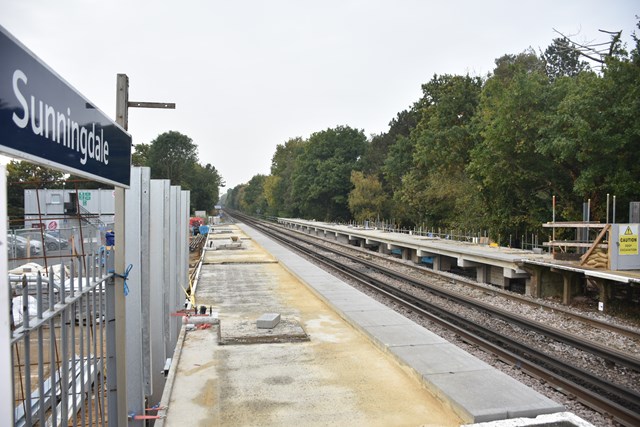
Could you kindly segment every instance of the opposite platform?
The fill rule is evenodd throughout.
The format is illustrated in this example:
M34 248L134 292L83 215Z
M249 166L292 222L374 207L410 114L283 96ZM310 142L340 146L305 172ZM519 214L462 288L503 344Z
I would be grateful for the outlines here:
M237 224L242 230L264 248L290 272L308 286L320 298L355 328L369 336L380 348L394 356L397 361L412 370L432 393L449 404L458 415L467 422L480 422L522 417L530 417L564 411L564 407L476 358L405 317L371 298L246 225Z

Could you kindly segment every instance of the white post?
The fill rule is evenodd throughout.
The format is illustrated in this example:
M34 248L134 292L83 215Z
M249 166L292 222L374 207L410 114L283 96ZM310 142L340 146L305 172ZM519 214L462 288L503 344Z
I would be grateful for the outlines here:
M7 287L1 287L0 296L0 384L4 384L0 389L0 414L3 414L4 421L9 425L14 425L13 371L12 367L11 348L10 309L11 305L10 288L8 281L8 277L7 228L8 217L7 210L7 191L6 168L4 165L0 165L0 276Z
M129 292L125 300L127 316L126 352L127 404L127 414L132 412L138 415L143 415L145 406L144 402L143 357L142 351L143 331L142 307L149 301L142 301L141 286L142 273L140 268L143 256L148 255L141 252L141 239L143 238L141 230L141 167L131 167L130 189L125 190L125 199L128 209L125 215L126 233L129 238L125 248L116 245L116 251L120 252L124 249L126 265L133 265L128 277L128 284ZM129 426L143 426L143 421L129 421Z
M115 341L107 345L115 352L116 372L108 375L115 376L115 389L109 388L109 406L108 410L110 426L123 426L127 425L126 367L126 315L124 290L124 282L123 278L116 276L115 280L114 301L114 309L115 321L113 337ZM115 206L114 213L115 218L114 231L115 235L114 264L114 271L118 274L124 274L125 266L125 256L124 249L126 245L125 224L125 190L121 187L115 187ZM127 130L128 79L126 75L119 74L117 81L116 112L116 122Z

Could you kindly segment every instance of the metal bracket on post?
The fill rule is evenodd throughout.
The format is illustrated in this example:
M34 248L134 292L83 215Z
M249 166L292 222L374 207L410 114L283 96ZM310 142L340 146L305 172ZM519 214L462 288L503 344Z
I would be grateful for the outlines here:
M139 102L129 101L129 95L128 91L129 87L129 82L127 74L117 74L117 90L116 121L126 130L128 130L128 108L149 108L172 109L176 108L176 103L149 102Z

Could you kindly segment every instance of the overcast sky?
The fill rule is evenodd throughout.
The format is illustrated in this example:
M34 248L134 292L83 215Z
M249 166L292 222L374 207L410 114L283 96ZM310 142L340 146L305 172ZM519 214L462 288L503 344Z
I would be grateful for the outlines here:
M163 132L174 130L188 135L197 146L201 164L211 163L221 173L229 188L245 182L258 173L268 174L276 146L295 136L307 138L311 133L344 124L363 130L368 135L386 131L390 120L421 97L421 86L438 73L484 75L492 71L495 59L507 53L516 54L529 47L543 51L557 35L553 28L584 42L609 40L598 29L621 30L628 44L640 11L638 0L537 0L528 2L488 0L450 1L404 0L228 0L139 1L127 0L0 0L0 24L106 114L114 118L116 73L126 73L130 79L130 101L176 102L177 110L129 110L129 128L134 144L148 143Z

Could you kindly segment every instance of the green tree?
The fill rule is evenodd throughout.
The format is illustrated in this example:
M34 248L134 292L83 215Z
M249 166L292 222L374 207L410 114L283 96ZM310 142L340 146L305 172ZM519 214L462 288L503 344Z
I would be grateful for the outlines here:
M467 207L469 182L466 171L471 151L477 143L478 138L472 127L472 120L476 113L483 81L477 77L445 75L435 75L432 80L423 86L423 96L419 103L421 118L411 135L414 145L410 166L402 179L402 185L399 191L400 199L412 212L413 223L425 221L436 226L464 225L470 219Z
M351 182L353 186L353 190L349 193L348 200L349 208L354 218L358 221L384 219L387 213L385 209L387 198L380 182L375 176L365 176L361 171L352 171L351 176Z
M294 217L300 215L299 207L293 196L293 182L298 160L304 151L306 141L299 137L290 139L284 144L279 144L272 158L270 179L265 182L265 193L269 206L269 213L273 215L287 217Z
M537 145L549 118L548 96L550 85L543 62L531 50L517 55L506 55L496 61L496 69L483 88L476 122L482 140L472 150L468 170L476 184L476 188L482 200L487 223L494 238L499 234L504 236L515 230L533 229L539 226L548 216L553 187L549 181L554 166L551 160L539 152Z
M244 212L248 212L249 208L245 200L244 196L247 184L242 184L235 187L231 193L229 199L229 206L233 209L240 210Z
M419 117L418 111L414 108L399 112L396 117L389 122L389 130L379 135L374 135L369 142L361 159L361 166L363 172L370 175L375 173L381 181L384 177L384 165L390 150L400 137L408 137L416 125Z
M567 172L568 190L563 200L576 205L590 198L594 207L592 211L594 219L604 220L606 213L606 194L616 195L620 206L637 199L640 189L640 154L637 149L640 144L640 124L637 117L640 107L640 64L637 60L638 48L636 39L636 46L628 57L612 57L607 60L601 74L583 72L575 78L556 81L556 91L562 91L562 97L548 129L549 138L541 141L540 151L554 158L555 162Z
M358 170L358 160L365 150L366 138L363 131L354 129L347 126L339 126L334 128L312 134L304 148L303 152L296 163L293 180L293 196L300 208L301 214L309 218L319 218L328 220L345 219L351 218L348 206L348 195L352 188L350 181L351 170Z
M210 164L203 166L197 163L193 165L189 178L190 200L192 214L196 210L201 210L212 211L219 199L219 188L224 185L221 177L215 167Z
M132 166L145 166L148 164L150 144L141 143L134 145L134 151L132 154Z
M252 177L251 179L244 188L244 190L241 205L244 212L251 214L266 214L268 206L264 191L264 183L267 176L259 174Z
M197 147L188 136L175 131L169 131L160 135L153 140L147 150L147 161L146 165L151 168L151 178L169 179L172 185L182 185L183 187L190 188L187 184L187 178L195 164L198 162Z
M545 61L545 66L547 74L551 80L555 80L561 77L575 77L581 72L590 70L587 62L583 61L580 52L574 46L568 38L563 37L554 39L551 45L545 51L541 58Z
M263 188L265 200L267 205L267 215L274 216L287 216L285 215L279 215L279 210L278 206L280 197L279 193L279 189L281 188L282 179L280 176L270 175L265 177L265 180L263 184Z
M190 190L191 196L190 210L212 210L219 199L219 188L225 186L224 181L214 166L210 164L203 166L198 163L197 145L194 144L191 138L176 131L171 131L161 134L149 144L137 144L132 159L133 164L137 166L147 166L151 168L151 179L169 179L172 185L179 185L186 190Z

